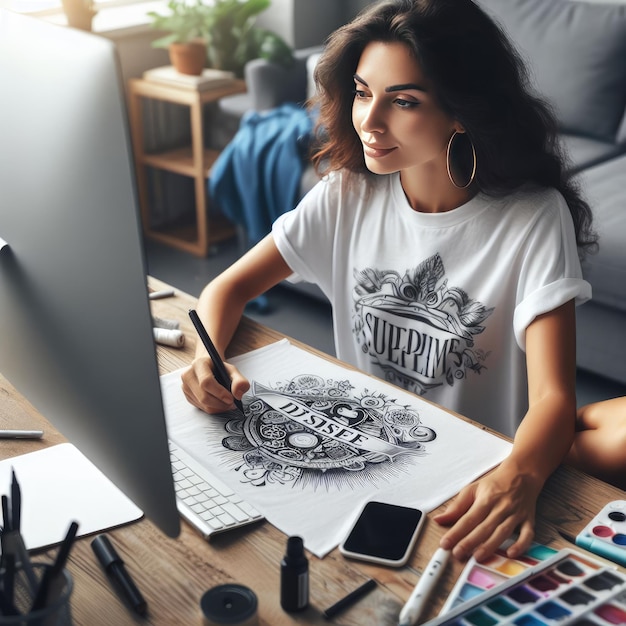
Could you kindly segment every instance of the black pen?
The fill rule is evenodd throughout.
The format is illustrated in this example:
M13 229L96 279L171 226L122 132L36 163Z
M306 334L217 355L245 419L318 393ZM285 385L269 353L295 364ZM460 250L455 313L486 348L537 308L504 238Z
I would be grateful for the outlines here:
M577 546L575 537L560 530L557 530L558 534L564 539L569 542Z
M59 582L63 582L62 574L75 538L78 528L78 523L73 521L70 525L65 537L62 542L55 560L53 564L45 570L36 593L31 610L33 612L42 609L48 605L51 599L55 600L59 592Z
M15 554L7 554L2 557L4 557L4 574L2 578L3 587L2 590L4 594L2 601L4 607L3 611L5 615L7 610L12 615L18 614L14 604L14 593L15 573L16 569L15 564Z
M118 590L129 603L136 612L140 614L145 614L147 610L147 603L131 577L127 571L122 560L106 535L99 535L92 541L91 545L94 552L107 573L115 583Z
M323 616L327 619L330 619L340 612L353 604L360 598L376 587L377 583L374 579L370 579L341 599L323 612Z
M202 341L210 356L215 368L214 374L217 381L221 385L231 393L231 379L219 354L200 319L196 311L190 308L189 315ZM244 412L242 402L234 397L234 402L236 406L242 413Z
M21 490L14 470L12 467L11 494L11 528L19 532L21 524Z
M3 528L3 534L6 534L12 530L12 521L11 517L9 513L9 503L8 496L3 494L1 497L2 508Z
M20 614L14 603L14 590L15 568L15 559L13 554L3 554L4 566L4 574L2 578L2 588L0 591L0 615L5 616L15 616Z

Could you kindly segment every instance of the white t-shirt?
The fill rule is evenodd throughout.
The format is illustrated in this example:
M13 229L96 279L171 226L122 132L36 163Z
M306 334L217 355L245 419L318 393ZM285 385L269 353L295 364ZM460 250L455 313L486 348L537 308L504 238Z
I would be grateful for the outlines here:
M554 189L520 191L501 199L478 194L464 205L446 213L428 214L414 211L405 197L398 174L376 177L368 196L365 181L358 192L342 193L341 174L331 174L311 190L295 209L277 218L271 233L280 252L297 277L318 284L333 306L334 340L338 358L512 437L527 409L527 381L524 349L526 327L538 316L574 298L580 304L591 297L591 287L582 277L571 216L562 196Z

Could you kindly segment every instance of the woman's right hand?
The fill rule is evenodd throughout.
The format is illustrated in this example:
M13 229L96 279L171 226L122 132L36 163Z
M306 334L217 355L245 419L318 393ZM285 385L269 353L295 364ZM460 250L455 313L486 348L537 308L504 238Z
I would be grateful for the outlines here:
M249 381L232 365L225 363L225 367L231 379L232 394L222 386L215 377L211 358L207 356L195 358L190 367L184 371L181 378L183 391L188 401L196 407L210 414L227 412L235 408L234 398L240 399L250 386Z
M242 317L246 304L288 277L292 272L281 256L270 233L250 250L204 288L198 300L197 311L218 351L223 354L232 339ZM234 398L239 400L250 387L249 381L234 367L226 363L225 367L231 379L232 395L216 381L212 362L201 342L196 341L196 357L189 368L182 374L182 385L186 398L191 404L208 413L221 413L234 409Z

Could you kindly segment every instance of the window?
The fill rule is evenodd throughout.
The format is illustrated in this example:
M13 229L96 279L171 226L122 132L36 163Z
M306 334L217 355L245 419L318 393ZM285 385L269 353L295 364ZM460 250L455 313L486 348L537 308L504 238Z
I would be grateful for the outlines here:
M27 13L40 16L54 15L62 12L61 0L0 0L0 6L9 10L21 13ZM152 0L94 0L94 8L98 11L103 9L150 2Z

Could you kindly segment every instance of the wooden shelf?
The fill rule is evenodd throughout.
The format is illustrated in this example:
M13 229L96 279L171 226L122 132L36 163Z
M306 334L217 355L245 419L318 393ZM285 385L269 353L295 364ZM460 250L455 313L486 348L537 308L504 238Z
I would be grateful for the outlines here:
M149 228L144 231L146 236L151 239L183 250L198 256L198 239L197 228L195 224L187 224L168 226L167 229L153 228ZM210 227L207 234L207 249L202 256L206 256L211 245L232 237L235 232L234 225L222 215L211 216Z
M193 177L196 175L196 168L198 167L194 160L191 145L158 153L151 153L143 156L142 162L146 165L186 176ZM206 181L209 177L211 168L219 156L219 151L208 149L204 149L202 165L203 177Z
M130 79L129 84L129 115L136 171L138 192L143 229L146 236L186 251L197 256L206 256L212 244L231 237L235 234L235 227L223 216L214 211L208 216L209 201L207 190L207 184L211 169L219 155L218 151L206 148L203 144L203 106L224 96L245 92L245 81L235 80L232 84L209 90L199 91L167 85L142 79ZM170 226L158 229L151 227L152 220L146 167L165 171L193 179L195 194L195 223ZM189 107L191 124L191 145L156 153L145 153L144 148L142 98L161 100Z

